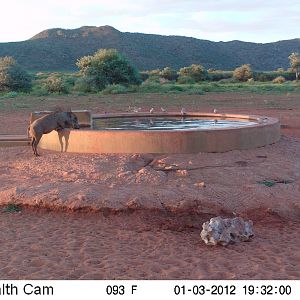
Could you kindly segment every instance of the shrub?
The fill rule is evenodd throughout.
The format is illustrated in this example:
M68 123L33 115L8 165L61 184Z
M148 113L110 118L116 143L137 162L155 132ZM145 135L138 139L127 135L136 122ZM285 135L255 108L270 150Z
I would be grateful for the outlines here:
M277 84L281 84L285 82L285 78L283 76L279 76L272 80L273 83Z
M201 95L205 94L204 90L202 88L195 86L191 88L190 87L187 91L187 94L192 95Z
M94 86L94 82L91 78L91 80L88 78L84 77L82 78L78 78L75 82L73 89L78 92L83 93L93 93L97 92L97 88L98 87Z
M87 83L91 84L93 89L98 91L103 89L106 85L117 84L127 85L130 84L140 84L141 80L137 71L134 67L129 64L129 62L114 49L100 49L92 56L85 56L79 59L76 64L84 78L88 79Z
M7 93L2 97L5 98L16 98L18 96L18 92L12 91Z
M238 80L241 81L246 81L251 78L252 78L252 72L251 68L249 64L245 64L235 69L233 73L233 77Z
M170 81L173 81L177 79L179 75L178 76L177 72L169 67L164 68L161 72L160 70L159 76Z
M182 68L179 71L180 76L188 76L194 79L195 82L197 82L208 79L208 73L206 69L201 65L192 64L191 66Z
M138 91L142 93L155 93L160 92L163 86L161 84L153 82L147 82L149 83L144 82L139 88Z
M76 78L73 76L63 76L64 83L65 85L70 87L74 86L75 82L76 82Z
M51 76L47 78L44 84L44 88L50 93L66 93L68 92L64 81L63 82L62 78L58 78L53 76Z
M86 96L87 94L83 92L79 91L78 91L76 95L80 97L81 96Z
M36 83L38 84L34 84L30 93L31 95L38 96L44 96L49 95L49 92L46 90L44 85L40 83Z
M148 75L150 74L145 71L143 71L139 73L141 80L144 81L148 79L150 75Z
M281 76L285 78L285 80L293 80L295 76L293 72L289 71L285 71L281 72L277 71L265 72L259 72L257 71L253 72L253 77L255 81L263 81L261 82L271 81L275 79L276 77Z
M231 71L212 71L214 72L209 72L208 75L208 79L212 81L219 81L225 79L231 79L233 75L233 72Z
M168 84L170 85L166 86L168 92L183 92L187 90L187 89L182 86L183 85L172 84Z
M236 79L231 77L232 78L223 79L219 80L218 83L225 84L232 83L230 84L234 83L236 83L240 82Z
M17 63L12 57L1 57L0 60L0 91L24 91L26 92L30 90L32 85L32 80L30 75L20 66Z
M132 87L127 87L122 85L116 84L112 84L114 85L108 85L101 93L105 95L108 94L123 94L135 92L136 90L135 88L131 86Z
M192 77L188 76L179 76L177 80L177 83L180 84L194 84L195 82L195 81Z
M13 203L9 203L1 210L4 212L12 213L16 212L20 212L21 210L21 208L17 205Z
M157 75L151 75L141 84L144 85L155 83L159 84L160 82L160 77Z
M253 72L253 77L255 81L266 82L266 81L270 81L268 74L267 74L264 72ZM271 80L275 78L274 76ZM275 75L278 76L278 74Z

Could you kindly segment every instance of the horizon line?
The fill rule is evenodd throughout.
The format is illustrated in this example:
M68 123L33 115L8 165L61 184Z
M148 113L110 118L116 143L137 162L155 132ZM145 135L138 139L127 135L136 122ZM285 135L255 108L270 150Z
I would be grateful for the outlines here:
M54 30L77 30L85 27L96 28L108 27L112 28L121 33L139 34L152 35L168 37L180 37L191 38L199 40L212 42L217 43L222 43L239 42L257 44L267 44L281 42L283 41L300 40L300 38L294 37L296 38L285 39L281 39L273 41L263 42L256 42L243 40L235 39L226 41L220 40L219 41L207 39L202 39L198 37L183 35L169 34L171 35L164 34L139 32L121 31L110 25L103 25L99 26L93 25L85 25L75 28L69 28L55 27L42 30L35 34L29 38L24 40L9 41L5 41L5 42L0 41L0 44L25 42L32 40L35 36L45 31Z

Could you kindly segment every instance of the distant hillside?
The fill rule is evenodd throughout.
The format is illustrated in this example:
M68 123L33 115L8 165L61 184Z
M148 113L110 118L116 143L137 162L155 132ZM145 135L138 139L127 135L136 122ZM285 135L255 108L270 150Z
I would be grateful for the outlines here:
M296 39L263 44L236 41L224 42L215 42L188 37L178 36L166 36L151 34L121 32L110 26L95 27L91 26L86 26L71 30L58 28L42 31L27 41L6 43L0 43L0 56L14 56L20 64L29 70L41 71L76 70L75 61L85 55L92 54L100 48L115 48L140 70L146 70L160 68L167 66L177 69L194 63L201 64L208 68L231 70L244 63L250 63L254 70L273 70L281 67L288 68L288 57L290 53L296 51L300 52L300 39Z

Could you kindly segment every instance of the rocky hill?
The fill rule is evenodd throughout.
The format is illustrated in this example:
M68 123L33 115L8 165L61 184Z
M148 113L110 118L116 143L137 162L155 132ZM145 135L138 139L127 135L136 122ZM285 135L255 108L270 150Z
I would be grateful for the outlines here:
M181 36L168 36L149 34L121 32L110 26L95 27L91 26L85 26L77 29L66 29L56 28L43 31L28 40L20 42L0 43L0 56L14 56L18 62L28 70L41 71L69 71L76 70L75 61L82 56L92 54L100 48L115 48L140 70L146 70L160 68L167 66L177 69L194 63L201 64L208 68L231 70L244 63L250 63L254 70L273 70L281 67L288 68L288 57L290 53L296 51L300 52L300 39L288 40L262 44L238 41L222 42L216 42Z

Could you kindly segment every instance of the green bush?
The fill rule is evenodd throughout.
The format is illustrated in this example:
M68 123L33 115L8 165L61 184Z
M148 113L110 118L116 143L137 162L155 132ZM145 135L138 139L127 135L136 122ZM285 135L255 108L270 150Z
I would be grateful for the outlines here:
M194 87L187 89L187 94L192 95L201 95L205 94L204 90L200 87L194 86Z
M166 91L171 92L183 92L187 90L187 89L180 85L176 84L168 84L170 85L166 86Z
M139 73L141 80L144 81L148 79L150 75L149 74L147 71L143 71Z
M208 79L211 81L220 81L226 79L224 80L228 79L231 79L233 75L233 72L231 71L212 71L208 73Z
M74 85L73 90L77 92L86 94L87 93L95 93L97 92L97 88L93 80L86 77L81 77L76 80Z
M69 87L73 87L74 86L77 79L75 76L71 76L69 75L67 76L63 76L62 79L64 80L64 84Z
M160 82L160 76L158 75L151 75L141 84L144 85L155 83L159 84Z
M45 96L49 95L49 92L45 89L44 85L39 84L35 84L37 85L34 85L30 93L31 95L38 96Z
M4 94L2 98L16 98L18 96L18 92L12 91L10 92L9 92L5 94Z
M105 88L106 85L117 84L127 85L132 84L140 84L141 80L139 74L135 68L129 64L129 62L114 49L100 49L92 56L85 56L79 59L76 64L80 70L80 72L87 81L85 82L91 85L91 89L94 90L99 91Z
M12 213L16 212L20 212L21 211L21 207L13 203L9 203L1 210L4 212Z
M218 83L223 84L240 83L239 82L237 79L230 77L232 78L223 79L219 80Z
M125 86L118 84L112 84L114 85L109 85L105 87L105 89L100 92L105 95L108 94L122 94L131 93L136 91L136 88L132 86L128 87L129 86Z
M180 84L194 84L195 82L195 81L192 77L188 76L179 76L177 80L177 83Z
M87 94L83 92L79 91L75 94L80 97L81 96L86 96Z
M281 76L285 78L285 80L293 80L295 76L293 72L289 71L284 71L282 72L276 71L262 72L256 71L254 72L253 73L253 77L255 81L265 82L269 81L273 81L276 77Z
M30 75L19 65L17 63L12 57L0 57L0 91L24 91L26 92L30 90L32 86L32 79Z
M138 91L142 93L156 93L161 92L162 88L162 85L158 83L152 82L154 83L150 82L145 84L143 82L143 84L139 86Z

